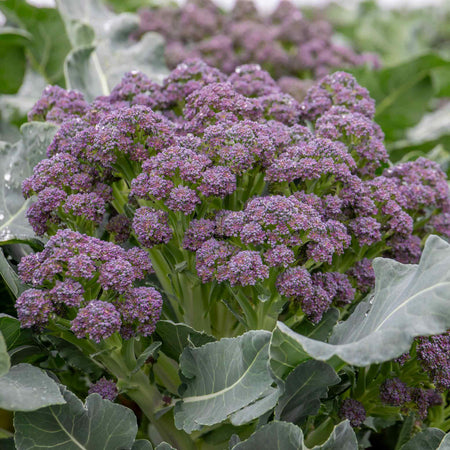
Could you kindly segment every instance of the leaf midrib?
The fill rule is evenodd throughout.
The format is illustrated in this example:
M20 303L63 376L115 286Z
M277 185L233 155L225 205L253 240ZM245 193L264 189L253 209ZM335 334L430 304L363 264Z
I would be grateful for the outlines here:
M211 399L222 395L231 390L238 385L243 378L247 375L250 370L254 365L258 359L259 355L270 345L268 341L256 354L252 362L241 376L231 385L219 391L210 394L206 394L201 396L194 396L183 398L181 401L184 403L190 403L203 401Z

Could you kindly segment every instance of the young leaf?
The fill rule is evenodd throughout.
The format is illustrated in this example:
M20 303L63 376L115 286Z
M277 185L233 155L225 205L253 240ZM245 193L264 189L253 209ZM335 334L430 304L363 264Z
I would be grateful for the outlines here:
M336 384L341 380L329 365L319 361L310 360L301 364L292 371L287 378L284 387L284 393L280 398L275 413L275 419L293 423L298 425L309 415L316 415L320 407L320 398L327 397L328 387Z
M10 368L10 359L8 354L6 345L5 341L1 332L0 333L0 377L8 372Z
M19 364L12 367L8 373L0 378L0 408L15 411L33 411L51 405L64 404L65 402L55 381L38 368L28 364Z
M61 391L67 403L63 405L50 406L35 412L16 412L14 420L14 425L16 432L15 438L17 447L21 449L63 447L69 449L92 449L115 450L121 448L131 448L134 442L137 431L137 424L135 415L130 409L103 399L97 394L92 394L87 397L85 405L72 393L62 386Z
M17 242L26 242L30 239L36 239L33 231L29 225L25 213L30 204L30 200L24 201L21 190L22 181L32 174L32 168L42 159L46 157L46 150L52 139L58 127L50 123L33 122L25 124L21 127L22 139L14 145L0 141L0 157L2 161L0 168L0 179L5 180L0 185L0 243Z
M187 347L191 342L194 346L199 347L207 343L215 341L215 338L206 333L197 331L183 323L175 323L169 320L160 320L156 326L156 332L162 341L161 351L174 360L178 361L180 356L186 346Z
M141 353L137 359L135 368L133 369L132 373L134 373L138 372L140 368L144 365L147 360L156 353L161 346L162 343L158 341L159 342L154 342L150 345Z
M217 342L208 343L198 348L185 348L180 359L180 371L185 378L186 388L183 394L182 400L175 405L175 423L178 429L183 429L188 433L200 429L202 425L212 425L222 422L231 414L252 403L259 398L273 382L268 369L268 351L270 332L259 330L248 332L236 338L224 338Z
M359 304L351 316L344 322L335 327L328 343L313 340L295 333L282 323L278 322L276 332L284 336L295 349L294 357L303 351L315 359L326 361L335 356L349 364L361 367L390 360L409 350L411 344L415 336L439 334L450 328L450 252L450 245L438 236L430 236L427 241L419 265L405 265L390 259L378 258L373 261L376 278L374 294ZM291 365L291 360L287 357L287 361ZM273 348L275 354L279 349Z

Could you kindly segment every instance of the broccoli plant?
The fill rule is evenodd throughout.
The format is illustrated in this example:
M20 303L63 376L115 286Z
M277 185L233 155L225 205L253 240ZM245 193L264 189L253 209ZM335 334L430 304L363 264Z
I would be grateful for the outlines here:
M27 285L15 301L21 329L72 345L70 349L99 370L87 372L83 383L90 393L84 406L62 385L60 395L36 412L16 409L16 441L22 449L49 445L50 430L63 430L88 448L99 445L86 427L79 430L67 426L76 415L111 414L111 424L120 419L122 407L110 401L134 408L140 420L138 436L177 449L350 448L366 447L394 428L404 442L435 437L437 449L450 427L447 394L449 382L448 331L450 327L450 248L443 238L450 237L450 201L446 176L436 163L423 159L392 166L384 146L382 129L374 122L375 103L352 76L341 71L326 76L311 87L302 103L282 91L269 74L256 65L243 65L228 75L195 58L178 65L160 86L139 72L129 72L110 94L88 102L77 92L49 86L28 115L31 121L47 121L59 127L43 159L21 186L25 197L34 199L26 214L36 234L46 238L44 250L23 257L19 265L20 281ZM134 423L126 441L104 448L149 448L150 442L138 442ZM42 412L58 421L38 419ZM99 422L98 434L103 436L105 423ZM30 423L44 431L36 434Z

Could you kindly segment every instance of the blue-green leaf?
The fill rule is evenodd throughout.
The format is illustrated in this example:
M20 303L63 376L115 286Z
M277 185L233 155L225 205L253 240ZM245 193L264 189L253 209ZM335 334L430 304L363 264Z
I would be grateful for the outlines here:
M268 369L268 352L270 332L260 330L248 332L236 338L224 338L219 341L206 344L198 348L185 348L180 359L180 371L185 380L185 388L181 400L175 405L175 423L178 428L190 432L200 429L202 425L213 425L226 420L228 416L259 399L273 382Z
M37 122L26 123L21 127L22 139L14 145L0 141L0 158L3 162L0 166L0 179L4 182L0 183L0 243L21 242L36 239L35 235L29 224L25 214L27 209L31 205L31 200L24 201L21 189L22 181L31 175L33 167L41 160L46 157L46 150L58 128L55 124Z
M8 373L0 377L0 409L16 411L33 411L51 405L57 405L65 403L58 386L54 380L48 376L45 372L38 368L28 364L19 364L12 367Z
M401 447L401 450L435 450L442 447L439 446L445 434L442 430L435 428L428 428L412 436L414 437Z
M130 409L103 399L97 394L92 394L87 397L85 405L71 392L62 387L61 391L67 403L63 405L50 406L35 412L16 412L14 421L16 445L21 450L29 450L39 448L63 448L67 450L91 450L95 449L112 450L123 448L131 448L134 442L137 431L136 417Z
M280 398L275 413L275 419L299 424L309 415L316 415L320 407L320 398L327 397L328 387L336 384L341 380L329 365L319 361L310 360L301 364L292 371L287 378L284 387L284 393Z
M374 260L376 283L374 293L358 305L348 319L335 327L328 343L313 340L292 331L280 321L274 334L280 342L284 337L289 344L289 354L284 356L284 364L291 366L291 359L299 359L298 355L305 352L315 359L326 361L336 357L349 364L357 366L367 366L374 363L379 363L393 359L408 351L414 338L421 335L431 335L445 332L450 326L450 245L438 236L430 236L427 241L419 265L405 265L390 259L378 258ZM272 365L279 360L279 348L273 344L273 355L278 358ZM276 369L282 373L277 362Z
M231 450L259 450L263 449L278 450L308 450L304 444L302 430L294 424L283 422L273 421L259 429L246 440L235 445Z
M161 351L177 362L185 347L192 345L198 347L210 342L214 342L216 339L206 333L197 331L183 323L175 323L169 320L160 320L156 326L156 332L162 341Z

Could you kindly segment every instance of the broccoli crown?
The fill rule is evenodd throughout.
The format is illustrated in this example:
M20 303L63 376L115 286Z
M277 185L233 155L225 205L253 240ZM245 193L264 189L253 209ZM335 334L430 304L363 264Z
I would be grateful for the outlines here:
M55 95L55 89L47 88L29 116L61 124L48 150L48 158L36 165L33 175L23 182L24 197L37 196L27 214L36 234L52 236L42 253L26 257L20 265L20 276L33 287L18 299L19 315L24 326L42 326L54 313L70 316L74 333L97 341L119 330L123 336L151 333L161 310L161 297L154 289L135 284L151 270L150 252L168 246L172 265L187 264L191 273L204 283L227 283L234 287L263 286L261 293L272 289L317 323L331 306L344 307L371 289L375 280L370 261L376 256L387 256L406 263L416 263L420 257L422 239L432 231L450 236L450 205L446 177L437 164L423 158L390 167L380 127L374 122L375 105L368 92L350 75L340 71L324 77L312 86L301 103L282 91L267 72L255 65L240 66L229 76L195 58L178 65L160 86L138 72L128 73L109 96L99 97L88 105L77 92Z

